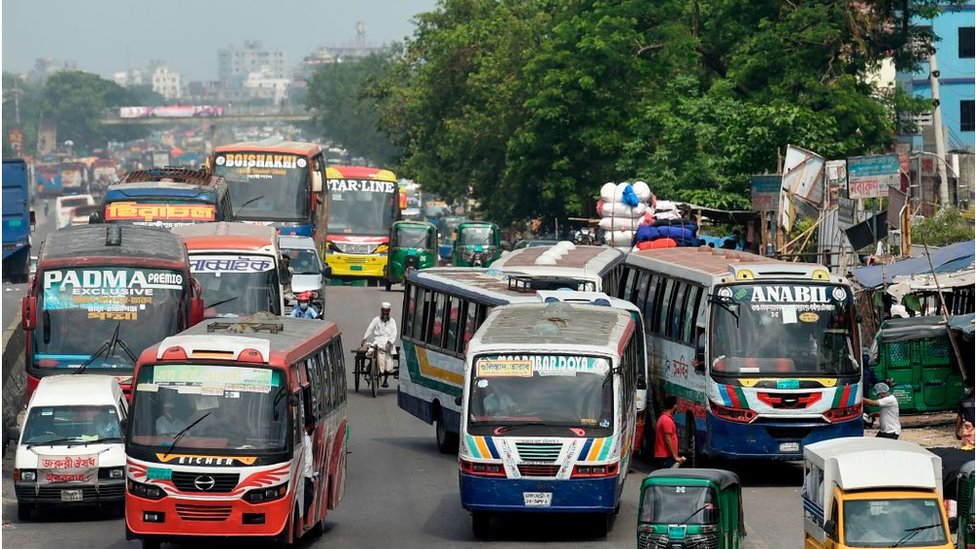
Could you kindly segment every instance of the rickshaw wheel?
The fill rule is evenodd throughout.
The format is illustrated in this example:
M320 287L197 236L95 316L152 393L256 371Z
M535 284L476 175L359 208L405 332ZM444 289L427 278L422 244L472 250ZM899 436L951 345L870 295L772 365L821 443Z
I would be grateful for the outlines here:
M364 359L360 357L359 353L356 353L356 356L354 360L354 368L353 372L354 376L354 389L357 394L360 387L360 377L362 373L362 364Z

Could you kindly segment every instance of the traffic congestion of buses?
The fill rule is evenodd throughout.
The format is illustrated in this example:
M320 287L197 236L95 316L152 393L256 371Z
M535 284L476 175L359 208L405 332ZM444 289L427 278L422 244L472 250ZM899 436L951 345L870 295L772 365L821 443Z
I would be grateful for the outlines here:
M373 395L391 373L400 410L433 426L436 449L457 457L458 494L477 538L491 538L495 516L514 513L572 513L592 516L600 532L629 527L639 548L744 548L746 531L740 478L731 469L744 460L803 462L804 477L795 483L803 507L802 547L973 547L973 465L959 468L957 493L943 492L943 458L911 442L864 436L867 388L856 294L850 281L818 264L776 260L756 253L700 245L653 248L557 239L510 245L497 223L468 218L382 167L334 165L319 144L289 141L256 141L217 146L200 166L146 168L124 172L104 159L31 166L4 160L4 199L18 172L28 180L22 188L54 203L58 228L37 249L19 319L26 338L27 407L15 456L14 482L18 519L25 522L58 506L96 504L124 517L125 537L147 546L210 537L260 538L287 545L323 533L326 518L356 486L346 478L350 435L347 399L363 385ZM343 342L343 312L328 307L328 287L360 283L391 289L403 285L402 309L392 312L398 331L386 348ZM635 459L656 465L640 484L636 524L614 523ZM395 360L393 372L381 370L386 351Z

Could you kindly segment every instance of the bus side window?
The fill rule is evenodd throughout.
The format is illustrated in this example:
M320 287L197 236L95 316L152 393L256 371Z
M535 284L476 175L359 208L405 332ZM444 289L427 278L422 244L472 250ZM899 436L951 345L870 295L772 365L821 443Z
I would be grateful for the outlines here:
M651 279L650 273L646 271L640 271L636 279L637 286L633 294L635 298L633 302L638 309L642 309L646 299L648 288L648 284Z
M670 320L667 331L667 337L677 340L680 340L680 324L684 314L683 306L684 304L684 297L688 289L688 285L683 282L676 282L672 298L672 303L670 309Z
M698 286L691 286L685 300L685 306L682 325L682 331L680 339L686 343L695 344L692 336L693 328L697 319L697 314L700 303L702 292L702 288Z
M457 345L460 315L460 300L456 297L451 297L449 300L447 324L447 330L445 347L447 351L454 352Z
M422 287L416 287L416 302L414 314L415 314L411 335L415 340L423 341L424 337L424 330L428 313L428 304L429 294Z
M671 299L674 283L673 279L667 278L663 283L663 292L659 287L656 299L656 311L654 316L655 322L655 333L661 335L665 335L667 330L668 320L668 309Z
M415 296L416 297L415 287L411 285L405 285L404 292L404 308L401 316L402 332L404 334L412 334L413 320L414 310L416 306Z
M428 321L428 328L426 341L430 344L436 347L443 347L443 342L444 328L445 298L444 294L434 291L433 296L434 305L431 317Z
M342 352L341 338L333 341L330 345L332 361L336 377L337 400L336 407L346 402L346 377L344 365L344 360Z
M467 325L468 325L468 311L473 305L462 299L459 300L458 321L457 332L459 336L457 339L455 348L451 349L460 354L464 355L466 341L470 336Z
M655 310L655 301L658 291L656 290L661 279L660 275L649 274L647 284L647 297L645 302L641 309L643 312L645 320L645 331L650 332Z
M318 418L318 383L316 370L318 370L317 357L314 355L305 359L306 374L309 380L309 385L303 388L303 399L305 402L305 418Z
M335 409L337 396L333 362L327 347L323 347L317 354L319 363L323 366L320 372L322 380L320 384L320 405L318 409L321 418Z
M618 297L627 301L633 302L631 298L633 294L634 287L633 287L636 277L636 271L631 268L627 268L623 272L620 295Z

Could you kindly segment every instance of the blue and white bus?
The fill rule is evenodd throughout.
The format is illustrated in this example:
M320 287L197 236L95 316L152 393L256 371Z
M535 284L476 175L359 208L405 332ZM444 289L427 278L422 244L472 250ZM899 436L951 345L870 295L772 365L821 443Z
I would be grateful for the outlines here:
M456 401L462 394L463 362L467 343L492 309L497 306L515 303L538 303L544 299L577 302L591 302L604 298L611 307L627 310L642 333L644 324L640 311L632 303L595 292L564 291L578 287L578 281L565 275L535 279L523 274L508 274L491 269L444 267L409 272L404 282L405 290L401 320L401 365L398 389L398 404L403 410L435 427L437 446L444 454L457 451L460 425L460 406ZM641 361L639 371L635 372L638 382L638 421L642 427L645 420L646 374L645 362ZM638 448L647 444L639 435L634 441ZM641 356L645 356L643 341L639 341Z
M636 365L641 362L638 326L627 311L596 305L576 305L560 302L510 305L493 309L471 340L465 360L459 464L460 495L463 507L472 514L475 537L488 536L491 518L494 513L530 512L589 513L599 515L604 529L611 526L633 453L633 441L636 431Z
M748 253L702 247L646 250L628 255L619 295L643 310L648 353L650 404L658 412L666 394L678 397L677 423L680 447L693 467L698 456L751 459L801 460L803 445L825 439L863 435L858 323L853 296L847 279L830 274L823 265L780 261ZM644 436L653 438L651 421Z

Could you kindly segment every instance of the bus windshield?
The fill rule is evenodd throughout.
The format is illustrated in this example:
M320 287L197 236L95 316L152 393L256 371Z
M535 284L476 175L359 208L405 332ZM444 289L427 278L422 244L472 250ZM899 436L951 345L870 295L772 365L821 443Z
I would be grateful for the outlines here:
M373 192L367 192L353 189L341 190L332 190L334 181L330 180L328 234L347 234L371 236L388 235L394 220L394 208L396 207L397 193L380 190ZM390 183L389 188L395 191L397 185Z
M195 254L190 256L191 273L202 285L205 302L205 316L209 318L220 316L241 316L266 311L276 315L280 314L277 273L274 260L269 256L238 254Z
M845 545L852 547L927 547L942 546L947 543L940 507L940 502L932 498L916 498L912 499L850 500L845 502L843 510L844 522L843 528Z
M792 376L796 373L830 376L857 375L860 367L852 337L854 322L853 300L848 289L840 286L805 284L754 283L721 287L710 300L712 308L711 355L713 374Z
M644 490L642 507L640 511L640 522L654 524L712 524L717 522L718 517L715 492L712 488L704 486L685 486L651 485Z
M40 299L38 321L33 337L33 366L43 368L77 368L84 364L87 369L116 368L131 369L142 350L179 331L180 305L185 290L184 275L178 271L119 267L90 267L73 269L47 270L40 273L43 292Z
M131 440L132 444L167 449L175 442L172 451L191 449L195 452L205 449L221 451L280 452L288 449L289 418L286 380L282 371L269 368L218 365L159 364L141 367L135 386L136 395L133 402ZM181 438L178 434L191 425Z
M607 436L612 434L614 415L612 372L609 361L604 357L586 356L529 354L508 356L481 356L476 359L472 370L469 402L468 433L485 435L503 435L508 432L519 437L528 433L520 427L530 427L529 433L587 436Z
M236 218L245 220L302 221L309 218L311 210L309 203L310 197L309 168L307 159L293 155L229 154L216 156L214 164L214 173L223 177L227 182ZM271 164L275 167L266 167L264 162L258 164L254 161L241 160L236 157L255 157L271 156L285 160Z

